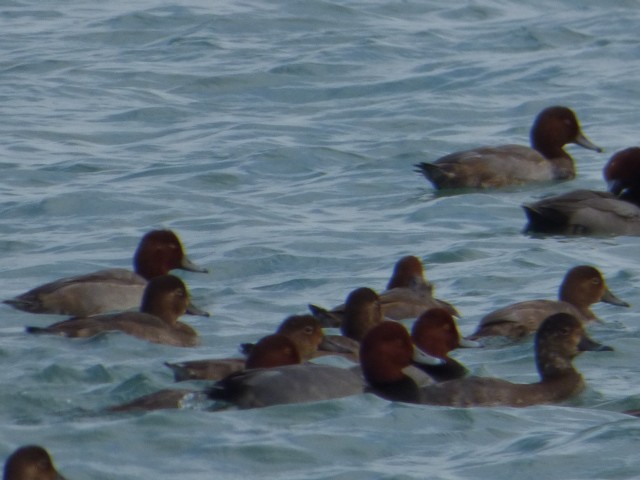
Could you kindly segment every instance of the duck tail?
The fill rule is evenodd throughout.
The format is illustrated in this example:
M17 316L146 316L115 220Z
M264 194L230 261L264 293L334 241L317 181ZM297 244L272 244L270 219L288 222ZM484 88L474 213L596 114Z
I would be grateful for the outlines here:
M329 328L338 327L342 324L342 320L340 316L322 307L312 304L308 305L309 310L316 319L319 320L323 328Z
M44 312L42 305L38 298L34 296L26 294L13 298L4 300L1 302L8 305L18 310L34 313L40 313Z
M439 166L435 164L426 162L422 162L414 165L416 166L415 172L422 174L425 178L431 182L436 189L438 189L448 181L449 177L445 171Z
M46 328L27 326L25 329L27 333L32 334L43 334L50 333Z
M192 378L189 369L183 365L174 363L164 362L164 365L171 370L174 376L174 381L179 382L193 379Z
M561 233L566 229L568 221L567 216L554 209L545 208L535 204L524 204L522 207L529 223L524 228L524 233L544 233L548 234Z

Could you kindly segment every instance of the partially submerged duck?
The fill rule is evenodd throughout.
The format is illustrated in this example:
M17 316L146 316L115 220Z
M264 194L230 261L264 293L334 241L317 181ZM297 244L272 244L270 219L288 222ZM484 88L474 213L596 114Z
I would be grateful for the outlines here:
M559 291L559 300L534 300L515 303L490 313L482 318L477 329L469 338L475 340L482 337L493 336L501 336L518 339L535 332L544 319L555 313L566 313L578 318L581 322L587 323L598 319L590 308L593 303L602 302L628 307L629 304L619 299L609 290L601 273L594 267L586 265L580 265L569 270L562 281Z
M553 106L545 109L537 116L530 133L531 147L516 145L506 145L494 147L483 147L449 154L431 163L424 162L416 165L418 172L423 174L437 189L492 188L543 181L568 180L575 178L575 166L573 160L562 147L569 143L574 143L588 149L602 152L601 148L595 145L585 137L581 130L575 113L567 107Z

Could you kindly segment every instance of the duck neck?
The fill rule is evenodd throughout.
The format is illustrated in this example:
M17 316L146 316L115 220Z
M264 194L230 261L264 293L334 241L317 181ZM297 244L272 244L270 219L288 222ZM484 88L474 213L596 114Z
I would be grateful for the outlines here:
M368 391L390 401L400 401L410 403L420 403L420 391L414 380L407 376L402 377L404 378L392 382L378 383L369 386Z
M416 364L416 366L428 374L431 378L437 382L446 381L464 377L468 374L468 369L455 360L449 357L444 357L445 363L440 365L430 365Z
M179 315L176 315L173 310L173 307L169 305L159 305L151 303L147 304L143 304L141 311L148 314L159 318L169 325L175 325L177 321Z
M575 177L575 165L571 156L560 146L551 146L546 142L541 141L534 132L531 138L532 147L541 154L541 155L552 163L556 178L561 179L570 179Z
M575 376L580 377L580 375L573 366L572 359L557 353L546 351L540 351L537 356L537 368L543 382L559 378L565 378Z
M580 314L583 320L592 320L596 318L594 313L590 309L590 303L578 295L573 295L566 291L561 290L559 297L560 301L568 303L575 307Z
M342 335L357 341L361 341L366 333L373 327L382 321L382 314L380 305L376 302L376 303L365 308L361 308L355 311L347 307L341 328Z

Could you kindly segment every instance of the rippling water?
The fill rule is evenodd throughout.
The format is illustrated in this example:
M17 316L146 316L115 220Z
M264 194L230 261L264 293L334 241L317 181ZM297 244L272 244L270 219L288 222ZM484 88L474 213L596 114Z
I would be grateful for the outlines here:
M188 350L148 344L117 334L84 341L26 336L24 325L45 325L57 319L2 308L0 445L3 458L19 444L40 443L51 451L61 471L70 479L211 478L392 479L637 478L640 467L635 441L640 437L640 423L617 412L640 407L637 240L633 238L531 238L523 235L522 202L575 187L602 188L601 169L611 152L638 144L639 1L541 1L530 7L512 0L467 1L270 1L100 2L8 0L0 13L0 96L3 114L0 147L0 242L3 299L54 278L114 266L128 267L140 236L151 228L168 227L178 231L192 259L213 269L211 275L183 274L198 304L214 313L212 319L188 318L202 334L203 346ZM270 332L286 315L305 311L307 303L340 304L351 289L364 285L382 289L396 260L407 253L422 257L439 296L454 303L462 313L461 330L469 334L484 313L512 301L554 296L567 268L586 262L601 267L612 290L635 307L595 306L604 323L591 328L591 335L615 347L615 353L585 354L575 362L588 382L587 392L567 405L519 409L449 409L391 403L365 395L332 402L213 414L191 409L128 416L103 414L102 409L173 384L163 361L232 355L238 344ZM573 183L459 195L438 194L413 170L413 164L478 144L526 143L533 118L544 106L566 104L577 111L586 135L608 152L604 155L571 146L579 174ZM509 347L456 353L474 372L527 382L535 380L530 341Z

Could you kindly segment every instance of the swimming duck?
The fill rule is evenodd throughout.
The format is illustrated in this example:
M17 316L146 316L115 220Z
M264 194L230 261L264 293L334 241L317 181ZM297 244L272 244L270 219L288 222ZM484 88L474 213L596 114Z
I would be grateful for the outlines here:
M602 302L628 307L629 304L619 299L609 290L601 273L594 266L582 265L570 269L565 276L560 287L558 301L546 300L533 300L516 303L490 313L482 318L477 329L469 338L474 340L485 336L504 336L514 339L518 339L536 331L543 320L554 313L566 313L574 316L584 323L598 319L590 309L591 304Z
M51 334L69 337L92 337L104 332L120 331L151 342L182 347L194 346L198 344L198 333L192 328L177 319L186 312L189 301L189 295L185 285L179 278L172 275L164 275L151 279L146 286L139 312L130 311L77 318L55 323L45 328L33 327L27 327L27 333L46 334Z
M393 356L394 361L380 359L380 371L371 371L365 367L365 355L361 352L365 377L369 384L370 391L390 400L402 401L414 403L462 407L483 406L502 406L523 407L540 404L562 402L580 393L585 385L582 377L572 364L572 359L583 351L602 348L599 344L595 344L586 336L581 322L571 315L564 313L557 313L544 320L537 331L535 341L535 355L536 365L541 378L539 382L531 384L518 384L496 378L469 377L423 386L416 385L409 377L403 375L402 366L408 364L406 359L411 350L406 348L408 336L387 336L388 349L387 354ZM363 348L367 343L367 337L363 342ZM401 345L405 345L404 352Z
M154 230L144 235L139 244L133 259L135 272L119 268L101 270L90 274L65 278L37 287L12 299L4 300L5 303L17 309L34 313L48 313L83 317L108 312L126 310L139 307L145 286L149 280L155 277L168 274L171 269L180 269L196 272L207 272L207 270L196 265L185 255L182 245L176 234L169 230ZM194 307L192 313L200 315L209 315Z
M416 165L418 172L423 174L437 189L482 188L491 188L523 184L531 182L574 179L575 175L575 168L573 160L563 149L564 144L573 143L601 153L602 149L589 141L582 132L574 112L567 107L553 106L545 109L537 116L530 133L532 148L518 145L506 145L495 147L482 147L472 150L458 152L447 155L431 163L424 162Z
M226 405L232 405L242 409L257 408L280 404L303 403L332 399L357 394L363 392L364 382L357 370L310 363L292 364L270 368L252 368L248 361L247 370L235 373L218 382L206 392L210 399L222 402ZM291 340L283 336L291 345L295 347Z
M3 480L65 480L63 476L57 471L49 454L43 447L35 445L27 445L19 448L12 453L7 459L4 466Z
M319 321L311 315L294 315L285 319L280 325L275 333L283 335L293 341L303 361L309 360L318 354L318 350L322 348L324 341L324 335ZM246 358L225 358L194 360L175 363L165 363L166 366L172 370L176 381L195 380L220 380L232 373L246 369ZM243 348L244 353L250 354L256 344L251 344L249 348L244 343Z
M611 192L586 190L576 190L542 199L538 201L522 205L528 221L525 232L531 232L561 235L625 235L636 236L640 235L640 165L640 148L634 147L615 153L604 168L604 176Z
M467 368L449 356L449 352L461 347L474 348L482 346L477 342L461 338L453 317L449 312L440 308L433 308L425 312L414 322L411 332L411 338L414 344L422 351L432 356L443 360L443 364L433 365L419 365L430 377L439 382L463 377L468 374Z
M394 266L394 270L385 290L378 295L384 318L396 320L415 318L427 309L437 307L445 309L455 316L459 316L454 306L433 296L434 286L425 277L423 264L420 259L412 255L408 255L399 259ZM315 305L309 305L311 312L322 320L327 327L340 325L345 309L345 304L334 307L330 312Z

